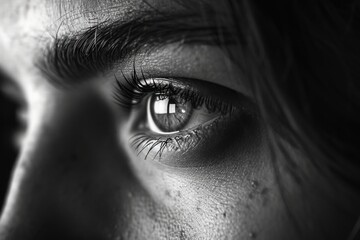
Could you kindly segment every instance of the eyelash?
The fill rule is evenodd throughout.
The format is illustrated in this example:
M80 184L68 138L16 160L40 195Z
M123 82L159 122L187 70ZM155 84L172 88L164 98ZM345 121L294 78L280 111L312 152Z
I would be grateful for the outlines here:
M169 151L180 151L185 152L192 148L196 147L200 141L210 135L211 129L215 129L219 121L215 120L212 124L204 126L199 126L195 129L188 131L185 133L179 134L174 137L167 137L163 138L159 137L157 138L153 138L143 133L134 135L130 140L131 144L130 145L134 148L138 155L142 152L147 148L149 148L144 158L146 160L148 156L151 152L155 150L153 160L158 156L160 161L161 161L163 153L166 149Z
M146 78L142 71L140 76L134 68L132 75L128 76L122 73L125 82L123 83L115 77L116 80L114 96L115 102L123 108L130 109L141 102L147 94L156 93L163 95L177 95L186 102L190 102L195 109L205 106L209 112L218 112L222 114L231 113L234 108L231 103L224 102L224 100L210 96L205 96L191 86L179 84L177 79L169 78L160 78L166 80L160 83L154 80L153 78ZM172 79L177 83L169 83ZM152 82L145 81L148 79Z
M206 123L198 126L194 129L190 129L178 132L176 136L171 137L165 136L161 136L155 137L148 134L142 133L135 134L130 140L130 145L134 148L138 155L146 148L149 148L144 158L146 159L151 152L155 151L153 158L154 159L158 156L160 161L162 157L164 150L177 151L187 151L191 148L197 146L200 141L211 135L212 131L217 128L218 123L226 116L229 116L238 109L230 103L218 98L211 96L205 96L192 86L182 83L181 79L165 78L157 78L162 80L158 82L152 78L146 78L143 71L140 76L134 68L133 72L127 77L123 72L123 83L115 77L116 81L114 88L114 99L117 104L123 108L130 109L139 104L149 95L154 93L166 96L173 95L177 95L186 102L190 102L194 109L205 107L208 112L213 113L219 113L220 117L210 123Z

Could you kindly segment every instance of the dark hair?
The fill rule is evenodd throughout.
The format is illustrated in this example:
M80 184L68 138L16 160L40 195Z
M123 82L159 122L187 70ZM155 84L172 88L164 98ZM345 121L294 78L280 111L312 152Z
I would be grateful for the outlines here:
M356 140L360 134L360 83L358 79L360 75L359 67L360 61L360 24L358 15L359 7L355 1L287 1L245 1L250 8L253 18L247 20L252 28L249 32L251 40L255 42L252 49L252 54L256 57L257 65L256 77L252 77L250 82L256 95L263 116L274 129L279 129L285 136L291 136L291 141L307 153L313 164L319 169L331 172L359 190L360 178L359 174L360 161L360 152Z
M218 22L230 23L238 38L239 53L228 51L231 57L239 66L247 76L247 84L251 89L263 120L267 127L272 160L279 187L289 214L299 232L301 230L286 200L277 158L275 148L285 156L287 169L299 185L306 178L306 174L288 154L282 139L307 156L309 163L323 175L330 184L335 182L345 184L351 187L355 192L360 193L360 151L357 139L360 135L360 66L360 1L317 0L313 1L301 0L266 1L254 0L229 0L223 2L229 14L226 19L217 19ZM349 238L353 240L360 227L359 220Z
M359 194L360 186L360 151L357 139L360 135L360 64L360 18L358 1L330 1L326 0L306 1L299 0L269 1L245 0L243 1L229 1L229 9L232 13L241 41L242 53L248 57L240 64L248 74L248 83L252 90L264 121L269 127L270 144L273 148L284 149L277 136L284 138L292 145L306 154L312 165L330 181L337 180L352 187ZM287 158L293 176L299 183L304 175L292 160ZM273 154L272 159L276 167L277 161ZM358 223L353 231L359 231Z

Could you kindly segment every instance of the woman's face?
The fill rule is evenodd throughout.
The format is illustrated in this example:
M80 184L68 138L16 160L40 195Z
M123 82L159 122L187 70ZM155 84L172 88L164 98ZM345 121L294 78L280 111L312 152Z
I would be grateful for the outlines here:
M0 10L0 67L12 80L21 90L18 95L24 99L27 128L20 142L21 149L1 218L1 239L126 239L332 239L343 239L351 230L354 219L349 213L353 212L355 200L349 191L334 182L330 184L313 169L304 156L281 139L288 154L282 154L275 148L276 166L270 156L268 136L251 94L245 83L244 69L230 61L227 54L214 43L211 21L205 22L196 0L191 7L197 14L172 1L107 1L79 1L2 0ZM208 1L219 17L229 14L224 4ZM157 10L177 17L162 19ZM227 47L236 54L237 46ZM289 167L290 158L297 167ZM186 37L195 41L180 41Z

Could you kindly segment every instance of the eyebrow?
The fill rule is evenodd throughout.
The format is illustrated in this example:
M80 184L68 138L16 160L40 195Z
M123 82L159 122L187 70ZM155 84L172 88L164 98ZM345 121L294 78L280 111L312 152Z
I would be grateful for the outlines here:
M39 60L37 65L47 80L56 85L65 86L73 85L84 82L98 74L111 70L116 65L143 51L151 51L171 43L216 45L220 46L234 42L234 36L231 32L229 26L220 26L214 21L208 21L198 14L175 14L167 15L151 12L127 21L122 20L110 21L106 21L95 25L74 34L56 37L52 44L47 48L42 56Z

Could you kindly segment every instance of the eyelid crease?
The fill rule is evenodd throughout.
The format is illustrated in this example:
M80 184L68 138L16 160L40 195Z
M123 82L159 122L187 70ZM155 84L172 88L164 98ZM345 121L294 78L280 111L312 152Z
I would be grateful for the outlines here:
M120 63L130 57L135 55L140 51L153 51L157 48L169 44L177 42L184 44L224 45L236 42L228 27L207 24L203 22L199 16L183 14L163 17L151 18L137 18L127 22L120 21L108 22L104 22L89 28L82 33L71 36L67 36L56 38L53 44L46 50L44 58L40 59L38 66L43 74L56 86L71 86L75 84L81 83L97 75L112 69L116 63Z

